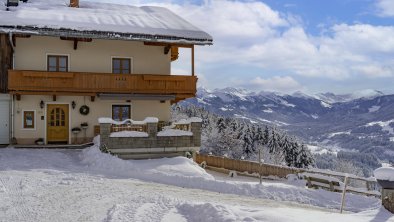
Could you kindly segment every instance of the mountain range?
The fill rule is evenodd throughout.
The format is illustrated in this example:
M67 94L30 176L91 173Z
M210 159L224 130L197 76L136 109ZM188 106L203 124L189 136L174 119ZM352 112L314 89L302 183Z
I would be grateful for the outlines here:
M270 92L251 92L247 90L238 88L229 88L210 90L199 87L196 98L183 101L181 105L197 105L217 114L239 118L253 123L273 125L293 135L297 136L309 144L317 152L335 152L339 150L352 151L376 155L379 159L394 162L394 95L388 95L376 90L369 90L340 95L332 93L323 93L311 95L300 92L285 94Z

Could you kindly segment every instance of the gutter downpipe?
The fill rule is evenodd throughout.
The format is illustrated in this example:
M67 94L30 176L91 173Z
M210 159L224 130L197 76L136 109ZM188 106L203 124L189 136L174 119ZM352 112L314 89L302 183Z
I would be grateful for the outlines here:
M14 95L12 95L11 102L11 116L10 114L11 120L11 135L10 142L13 142L14 134L14 105L15 107L14 99ZM15 69L15 55L14 50L15 52L15 47L12 40L12 32L9 32L9 41L12 48L12 68Z

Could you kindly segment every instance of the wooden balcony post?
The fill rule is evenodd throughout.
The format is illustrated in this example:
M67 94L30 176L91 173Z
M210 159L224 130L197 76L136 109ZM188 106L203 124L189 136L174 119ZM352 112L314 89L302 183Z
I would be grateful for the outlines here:
M7 93L8 79L8 69L12 69L13 65L13 49L11 44L9 40L9 36L6 34L0 34L0 93Z
M191 60L192 72L192 76L195 76L195 70L194 59L195 61L194 56L195 56L194 53L195 55L194 48L194 44L191 48Z

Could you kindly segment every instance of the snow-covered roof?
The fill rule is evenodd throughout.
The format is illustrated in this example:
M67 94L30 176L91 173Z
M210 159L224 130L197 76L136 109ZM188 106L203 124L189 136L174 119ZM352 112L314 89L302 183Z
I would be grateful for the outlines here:
M74 8L68 7L69 0L30 0L26 3L20 2L19 7L9 7L10 11L6 11L4 4L7 0L0 0L0 32L27 33L51 36L80 37L93 38L116 39L158 42L197 44L205 45L213 43L210 35L196 27L166 8L153 6L145 6L139 7L128 5L122 5L81 1L79 8Z

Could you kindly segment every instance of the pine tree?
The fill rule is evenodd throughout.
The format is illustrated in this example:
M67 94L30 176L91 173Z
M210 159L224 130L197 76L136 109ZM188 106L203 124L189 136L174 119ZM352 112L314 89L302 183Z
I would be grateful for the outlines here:
M278 141L279 139L277 134L274 128L271 131L270 138L269 136L268 145L267 143L269 150L270 153L275 153L279 151L279 145Z
M297 157L296 161L294 164L295 167L302 168L306 168L309 166L313 165L314 161L311 153L308 149L304 144L301 144Z
M285 161L288 166L293 166L294 164L294 156L293 143L290 142L287 136L284 136L284 139L282 141L281 147L284 157Z
M219 133L225 132L224 131L226 128L225 121L223 117L219 117L217 121L218 134Z
M244 147L243 149L245 154L249 156L253 150L253 142L251 136L251 130L248 128L247 128L243 135L243 147Z
M265 126L263 137L263 141L262 143L263 145L267 145L269 140L269 131L268 126Z

